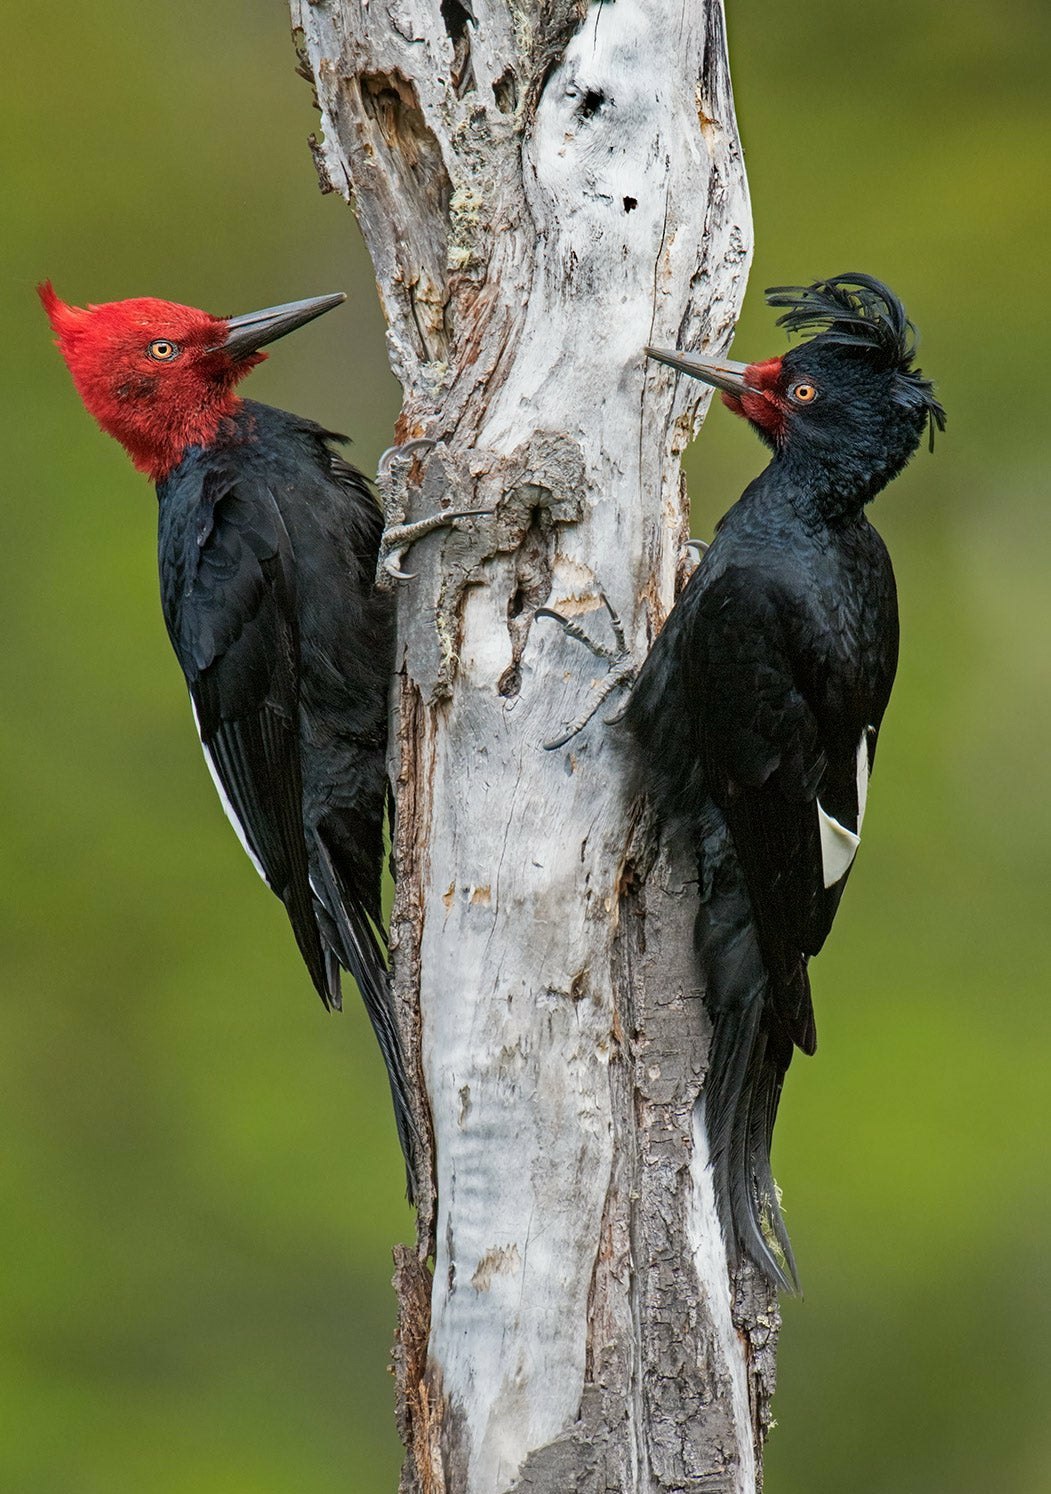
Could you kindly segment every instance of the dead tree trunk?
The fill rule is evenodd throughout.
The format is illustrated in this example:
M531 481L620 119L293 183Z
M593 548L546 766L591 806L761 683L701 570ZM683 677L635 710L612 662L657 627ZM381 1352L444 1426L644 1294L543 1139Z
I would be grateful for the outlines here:
M351 200L373 258L404 402L398 438L432 437L438 445L415 460L397 496L410 519L442 507L494 511L464 532L426 539L410 555L417 580L402 584L392 774L398 797L393 962L402 1018L419 1047L421 1113L433 1135L433 1174L420 1178L419 1247L400 1256L399 1402L408 1455L401 1487L416 1494L658 1494L756 1490L773 1373L777 1304L749 1277L732 1298L695 1106L705 1066L706 1028L690 946L694 895L687 871L656 855L624 790L614 733L598 718L562 752L541 746L582 711L596 674L595 662L535 611L557 607L603 638L605 590L641 659L671 606L688 512L678 461L705 398L642 359L647 341L719 350L727 345L745 286L751 225L728 72L721 0L292 0L298 41L321 108L320 177Z

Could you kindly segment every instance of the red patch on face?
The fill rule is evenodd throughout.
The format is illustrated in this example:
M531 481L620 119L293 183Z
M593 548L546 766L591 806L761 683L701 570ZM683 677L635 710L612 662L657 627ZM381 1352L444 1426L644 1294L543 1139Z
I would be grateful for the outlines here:
M188 446L212 443L224 418L238 407L233 386L266 355L257 352L235 361L221 350L227 322L196 309L147 297L83 308L66 305L46 282L38 292L83 403L103 428L121 442L138 468L158 481L175 469ZM152 361L147 350L154 339L176 344L179 354L169 362Z
M780 441L784 434L788 407L780 392L782 361L780 356L747 366L744 376L746 387L740 395L726 392L722 394L723 403L736 414L745 418L769 436L775 443Z

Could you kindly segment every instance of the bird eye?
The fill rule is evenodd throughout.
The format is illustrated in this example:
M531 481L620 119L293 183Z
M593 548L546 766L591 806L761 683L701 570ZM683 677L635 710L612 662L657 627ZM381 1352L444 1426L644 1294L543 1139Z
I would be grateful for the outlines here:
M817 396L817 390L813 385L806 383L800 383L791 390L791 398L795 403L802 404L807 404L813 402Z
M168 340L161 339L150 342L147 351L148 356L155 361L166 362L173 360L180 352L179 346Z

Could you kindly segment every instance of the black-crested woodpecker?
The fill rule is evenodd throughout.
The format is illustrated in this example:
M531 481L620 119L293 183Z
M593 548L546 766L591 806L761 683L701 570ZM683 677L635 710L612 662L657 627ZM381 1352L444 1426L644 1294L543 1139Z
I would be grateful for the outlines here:
M915 363L915 332L895 294L866 274L846 274L805 287L772 289L767 295L788 331L817 334L778 357L750 365L649 348L649 356L721 390L724 404L747 419L773 452L772 460L719 523L714 540L674 606L631 691L623 717L636 777L664 831L685 841L697 858L701 885L695 940L713 1032L703 1103L721 1224L733 1259L749 1256L783 1289L797 1287L797 1272L771 1172L770 1147L782 1084L794 1050L815 1051L816 1032L807 967L829 932L857 851L879 732L896 671L899 635L895 581L886 546L865 515L866 504L907 465L926 428L944 427L944 412Z

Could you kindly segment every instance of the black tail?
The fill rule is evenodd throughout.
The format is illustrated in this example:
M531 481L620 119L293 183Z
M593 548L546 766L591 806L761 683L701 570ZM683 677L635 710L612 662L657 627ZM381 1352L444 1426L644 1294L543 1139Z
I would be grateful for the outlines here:
M413 1117L403 1048L393 1009L388 973L377 935L368 916L341 881L321 836L315 833L316 864L321 872L322 885L316 889L326 917L325 924L339 962L350 974L358 986L385 1063L393 1102L396 1126L406 1166L408 1199L414 1202L414 1176L419 1136ZM330 979L335 985L336 995L331 1004L338 1006L338 970L333 970Z
M770 1161L772 1134L784 1077L791 1055L791 1045L772 1032L759 1000L752 1001L743 1011L715 1013L709 1067L702 1099L704 1121L710 1144L716 1198L724 1235L732 1256L746 1255L783 1291L798 1292L800 1288L794 1256L781 1213Z
M779 1021L771 998L770 979L761 955L751 907L732 849L720 835L706 837L702 855L701 902L695 932L696 947L705 976L705 1001L713 1028L708 1067L701 1101L710 1150L716 1200L727 1248L734 1262L747 1255L779 1289L796 1293L800 1288L793 1253L781 1213L770 1161L772 1138L783 1081L794 1045Z

